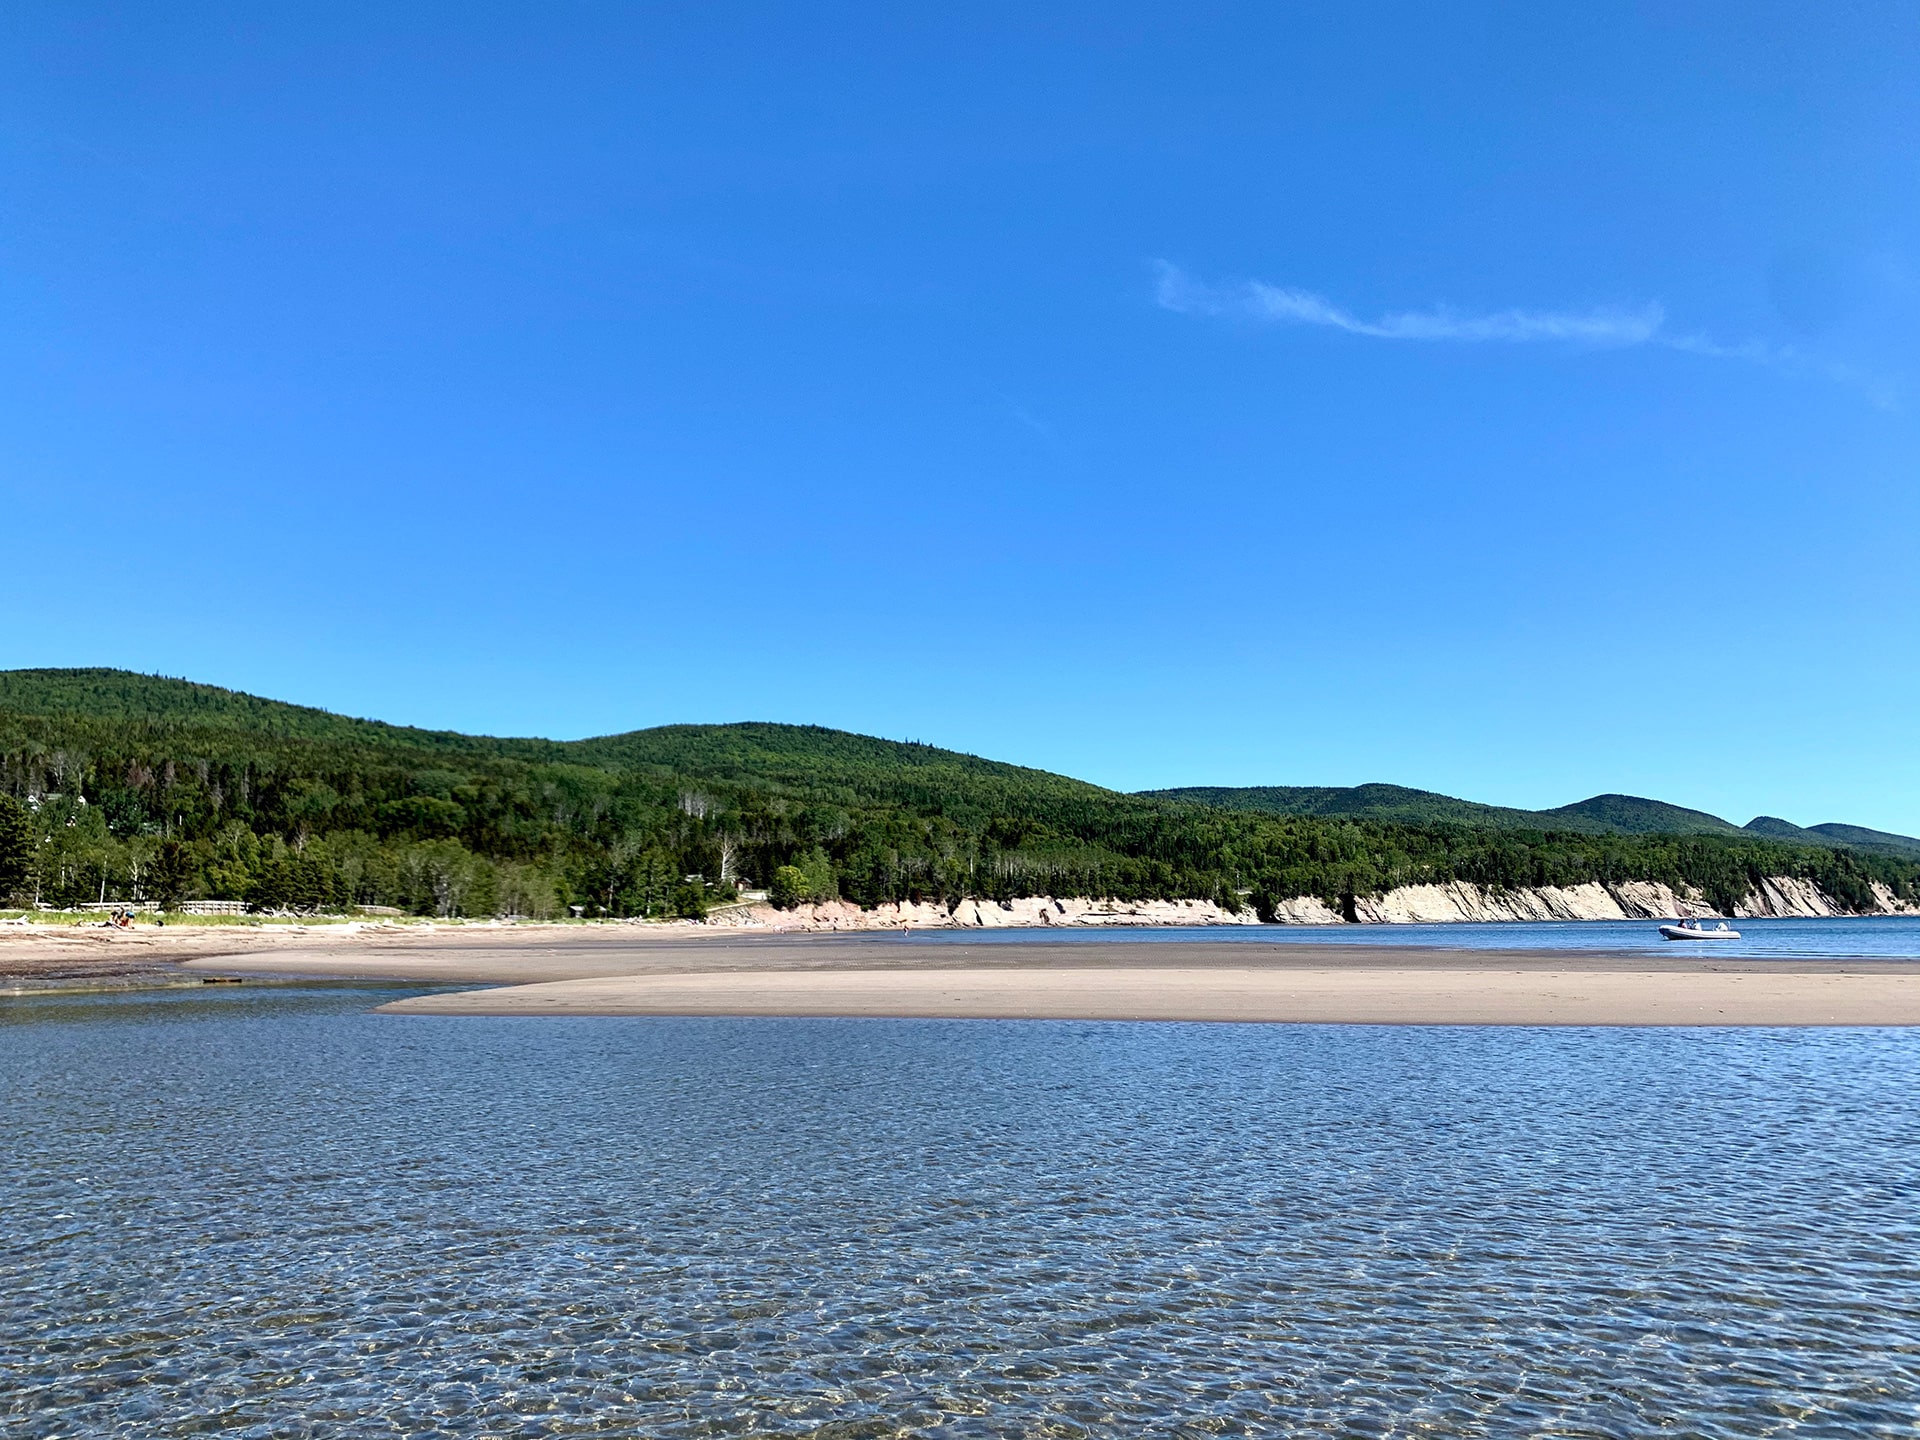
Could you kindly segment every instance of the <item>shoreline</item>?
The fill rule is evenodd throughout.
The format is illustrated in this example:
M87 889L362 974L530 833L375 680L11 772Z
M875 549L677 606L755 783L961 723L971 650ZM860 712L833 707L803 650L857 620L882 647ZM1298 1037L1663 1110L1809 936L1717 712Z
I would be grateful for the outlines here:
M390 1002L378 1010L397 1016L731 1016L1207 1021L1294 1023L1550 1025L1920 1025L1920 960L1782 961L1577 951L1521 951L1193 939L1169 947L1123 938L1032 939L1018 945L950 940L920 945L895 934L704 937L547 937L545 943L518 943L511 935L465 936L449 933L435 943L352 953L343 949L187 962L191 967L288 977L317 970L368 980L483 986Z
M1920 1025L1920 958L1763 959L1708 954L1561 949L1511 950L1360 942L1196 937L1154 944L1134 934L1033 936L1015 944L945 932L935 942L902 932L774 933L679 927L469 926L168 927L124 932L93 930L0 936L0 996L177 987L234 977L285 983L302 979L448 987L378 1007L391 1015L749 1016L1220 1021L1299 1023L1532 1025Z
M805 902L785 911L757 898L715 905L705 920L424 919L415 917L174 915L165 926L143 926L119 935L129 939L165 931L267 935L277 933L418 933L438 930L573 933L603 930L671 936L840 934L879 935L906 931L959 933L1040 931L1106 934L1174 929L1350 931L1411 925L1658 922L1679 919L1866 919L1920 917L1920 901L1904 901L1876 882L1870 908L1854 911L1828 898L1808 881L1775 876L1762 880L1724 914L1695 891L1643 881L1497 889L1461 881L1416 884L1353 899L1347 916L1313 896L1277 901L1272 919L1262 921L1248 904L1230 912L1211 900L1118 900L1040 896L1004 901L969 899L949 903L890 901L865 909L842 900ZM107 934L104 926L86 921L38 922L28 912L0 922L0 978L12 942L28 936Z

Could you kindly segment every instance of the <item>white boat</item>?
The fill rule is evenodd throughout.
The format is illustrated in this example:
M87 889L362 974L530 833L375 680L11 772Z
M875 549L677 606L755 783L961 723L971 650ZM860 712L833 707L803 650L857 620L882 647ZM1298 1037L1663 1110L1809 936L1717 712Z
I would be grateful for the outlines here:
M1710 928L1691 920L1684 920L1677 924L1664 924L1659 927L1661 935L1668 940L1725 940L1741 938L1739 931L1732 929L1723 921Z

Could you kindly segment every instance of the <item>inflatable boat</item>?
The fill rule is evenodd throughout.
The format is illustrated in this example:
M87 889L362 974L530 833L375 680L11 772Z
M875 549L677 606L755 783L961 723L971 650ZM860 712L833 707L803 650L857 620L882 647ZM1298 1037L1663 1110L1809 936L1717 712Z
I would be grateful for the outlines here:
M1663 937L1669 940L1717 940L1740 939L1740 932L1730 928L1721 920L1713 929L1689 920L1676 924L1662 925L1658 928Z

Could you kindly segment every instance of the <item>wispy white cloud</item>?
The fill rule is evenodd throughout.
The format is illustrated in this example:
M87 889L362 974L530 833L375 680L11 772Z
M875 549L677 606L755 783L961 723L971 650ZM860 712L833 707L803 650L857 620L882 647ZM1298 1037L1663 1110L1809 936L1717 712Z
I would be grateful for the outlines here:
M1059 439L1054 428L1033 415L1024 408L1016 404L1010 404L1010 414L1019 424L1050 442Z
M1581 312L1538 311L1514 309L1483 313L1462 312L1445 307L1392 313L1365 320L1311 292L1255 280L1220 288L1195 281L1173 265L1159 261L1156 299L1163 308L1187 314L1216 315L1271 322L1327 327L1362 336L1392 340L1520 343L1550 341L1609 347L1640 345L1658 339L1665 322L1664 310L1655 302L1631 309L1602 308Z
M1219 286L1197 281L1169 262L1156 262L1156 301L1162 308L1182 314L1223 317L1255 322L1322 327L1370 338L1405 341L1518 344L1552 342L1595 348L1622 348L1649 345L1716 359L1731 360L1813 374L1860 391L1881 408L1896 408L1900 389L1890 380L1786 346L1754 341L1730 345L1696 333L1675 333L1667 328L1664 307L1651 301L1636 307L1603 307L1582 311L1505 310L1475 313L1439 306L1429 310L1391 312L1372 319L1360 317L1313 292L1254 280Z
M1775 345L1756 340L1730 346L1698 334L1661 334L1655 343L1677 351L1714 358L1737 360L1820 377L1832 383L1861 392L1879 409L1901 409L1903 386L1897 379L1815 354L1790 345Z
M1740 360L1758 364L1779 364L1795 362L1801 358L1792 347L1770 345L1757 340L1734 345L1724 344L1702 335L1663 334L1655 338L1666 348L1710 358Z

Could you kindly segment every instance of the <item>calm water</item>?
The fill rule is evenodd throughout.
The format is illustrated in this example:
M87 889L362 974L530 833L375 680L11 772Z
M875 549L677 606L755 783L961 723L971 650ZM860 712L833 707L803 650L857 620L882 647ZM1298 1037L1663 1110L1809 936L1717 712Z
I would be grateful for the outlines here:
M337 989L0 1002L0 1430L10 1436L998 1436L1002 1435L1913 1436L1920 1411L1920 1034L1900 1031L1491 1030L895 1021L441 1019L363 1014L393 992Z
M1014 944L1057 941L1167 943L1197 939L1263 944L1288 943L1530 950L1579 949L1667 955L1717 955L1768 958L1920 958L1920 917L1872 917L1828 919L1745 919L1727 922L1742 936L1738 941L1669 942L1660 937L1656 921L1529 922L1380 925L1202 927L972 930L914 932L913 944Z

